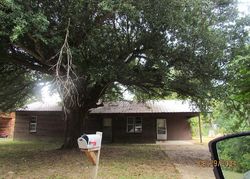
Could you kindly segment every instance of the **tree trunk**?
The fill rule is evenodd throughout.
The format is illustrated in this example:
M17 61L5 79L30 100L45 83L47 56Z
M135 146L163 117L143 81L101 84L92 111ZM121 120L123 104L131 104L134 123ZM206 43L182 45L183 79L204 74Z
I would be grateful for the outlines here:
M61 148L64 149L69 149L77 147L77 140L86 130L86 122L88 115L88 110L83 108L77 107L73 108L64 110L65 114L65 127L64 142Z
M73 91L75 93L68 95L70 96L65 96L63 102L64 102L65 124L65 130L64 143L62 147L60 148L65 149L67 149L77 147L77 140L85 131L86 133L86 123L88 116L89 109L98 107L103 105L97 103L100 98L102 94L103 95L107 87L107 82L97 83L97 84L93 86L91 90L89 89L87 94L86 89L84 90L83 91L85 82L83 81L78 82L80 83L76 85L77 87L77 92Z

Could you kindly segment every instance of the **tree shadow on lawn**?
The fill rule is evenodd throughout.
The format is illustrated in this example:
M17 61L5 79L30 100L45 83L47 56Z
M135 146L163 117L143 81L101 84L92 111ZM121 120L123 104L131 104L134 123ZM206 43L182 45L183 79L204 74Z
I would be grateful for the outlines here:
M0 144L0 166L0 178L77 178L89 178L88 174L92 168L91 163L87 161L86 156L77 149L67 150L55 150L61 146L55 143L14 142L14 143ZM127 144L125 145L103 145L101 152L100 165L98 174L99 178L179 178L178 172L159 146L153 145L131 145Z
M83 160L83 156L77 149L71 150L56 150L61 146L56 143L34 142L15 142L11 143L5 144L0 144L0 159L0 178L18 178L16 177L25 178L50 178L51 175L53 179L58 177L67 178L68 173L73 173L71 178L77 178L77 175L73 174L83 171L86 166L86 160Z
M142 144L135 145L128 144L124 145L110 145L105 148L104 149L101 154L102 158L100 167L99 176L102 176L104 178L109 178L109 176L115 176L118 178L179 178L179 174L164 152L160 146L154 145L140 145Z

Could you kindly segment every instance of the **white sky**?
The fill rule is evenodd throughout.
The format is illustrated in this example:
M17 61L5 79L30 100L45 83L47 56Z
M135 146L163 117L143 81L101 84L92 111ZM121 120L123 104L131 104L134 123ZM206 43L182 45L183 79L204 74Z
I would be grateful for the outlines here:
M51 94L49 88L48 84L47 86L44 86L41 90L42 100L44 103L53 104L57 103L61 101L60 97L58 93L55 93Z
M239 0L238 3L238 8L241 13L245 14L249 14L250 12L250 0Z
M46 103L50 103L51 104L56 103L61 101L59 94L50 94L49 90L49 86L44 86L41 91L42 95L42 101ZM239 11L243 14L242 15L250 14L250 0L239 0L238 7ZM128 100L132 100L134 96L134 95L129 92L130 91L125 90L125 89L125 87L121 87L126 91L124 93L124 99Z

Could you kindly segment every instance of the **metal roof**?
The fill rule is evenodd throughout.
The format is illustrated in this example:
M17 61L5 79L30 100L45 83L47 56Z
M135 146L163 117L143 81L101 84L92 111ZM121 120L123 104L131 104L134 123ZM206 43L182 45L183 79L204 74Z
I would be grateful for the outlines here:
M148 100L150 101L142 102L131 102L127 101L111 102L105 103L103 107L99 107L91 110L91 113L95 114L104 113L176 113L187 112L200 112L200 110L194 105L196 104L189 102L191 101L175 100Z
M61 107L58 103L48 104L50 103L37 102L33 102L35 103L31 103L22 108L21 108L16 111L62 111L62 105Z
M183 112L188 113L200 112L200 111L195 105L195 104L189 101L177 100L148 100L150 101L142 102L121 101L115 102L108 102L104 103L104 106L96 108L90 110L90 113L94 114L109 113L179 113ZM62 107L58 103L52 104L45 103L41 102L35 102L30 104L29 103L26 107L16 110L19 111L62 111Z

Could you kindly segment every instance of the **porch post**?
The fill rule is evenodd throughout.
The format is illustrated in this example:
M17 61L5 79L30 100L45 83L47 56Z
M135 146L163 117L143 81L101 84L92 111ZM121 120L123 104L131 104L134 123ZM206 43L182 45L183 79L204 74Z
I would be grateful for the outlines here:
M199 131L200 143L202 143L202 134L201 125L200 112L198 117L199 123Z

